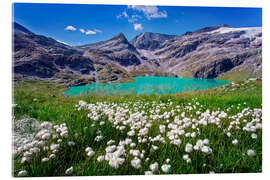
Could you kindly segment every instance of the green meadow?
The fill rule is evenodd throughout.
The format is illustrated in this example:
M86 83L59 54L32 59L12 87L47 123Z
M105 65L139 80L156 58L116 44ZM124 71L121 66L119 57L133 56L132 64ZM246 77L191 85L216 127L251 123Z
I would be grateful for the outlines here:
M13 161L13 176L28 176L32 177L49 176L90 176L113 175L176 174L221 173L253 173L262 172L262 117L261 113L262 103L262 81L241 81L205 90L197 90L190 92L184 92L172 95L139 95L133 94L122 96L107 96L93 93L79 96L63 96L62 94L67 88L58 84L40 81L28 80L14 82L13 91L13 118L14 124L25 118L32 118L37 120L40 125L44 122L49 122L52 126L45 127L48 137L37 137L36 135L42 128L33 132L33 138L26 142L20 149L14 148ZM63 124L67 127L68 135L63 137L54 126ZM51 144L60 144L55 151L51 149ZM150 168L153 163L158 163L158 168ZM91 148L92 155L86 151L87 146ZM204 141L204 145L199 145L200 140ZM36 145L41 141L45 143L42 145ZM22 162L23 157L28 160ZM20 175L19 171L26 171ZM31 144L32 140L37 142Z

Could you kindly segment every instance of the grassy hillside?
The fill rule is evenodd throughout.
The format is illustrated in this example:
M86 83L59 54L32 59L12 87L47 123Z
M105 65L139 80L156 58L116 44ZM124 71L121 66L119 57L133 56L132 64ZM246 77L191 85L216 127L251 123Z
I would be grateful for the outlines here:
M261 125L262 117L261 113L262 103L262 83L255 81L241 81L220 87L207 90L180 93L175 95L149 96L138 96L134 95L109 97L93 94L85 96L66 97L61 95L65 88L56 84L38 81L19 81L14 84L13 108L15 124L23 118L35 118L41 123L46 121L51 122L41 124L41 133L33 139L37 142L25 142L23 148L14 151L14 176L18 176L19 172L23 170L19 175L32 176L99 175L153 174L211 173L262 172L262 134ZM56 149L51 147L55 144L60 144ZM42 140L44 144L37 144ZM26 160L22 163L23 156Z

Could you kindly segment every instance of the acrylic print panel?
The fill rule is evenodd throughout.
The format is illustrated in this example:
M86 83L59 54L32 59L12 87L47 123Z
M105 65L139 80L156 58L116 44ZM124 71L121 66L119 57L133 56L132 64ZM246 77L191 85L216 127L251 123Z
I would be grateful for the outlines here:
M262 8L256 8L176 6L57 4L15 3L13 7L13 112L13 176L34 177L67 176L94 176L117 175L238 173L262 173Z

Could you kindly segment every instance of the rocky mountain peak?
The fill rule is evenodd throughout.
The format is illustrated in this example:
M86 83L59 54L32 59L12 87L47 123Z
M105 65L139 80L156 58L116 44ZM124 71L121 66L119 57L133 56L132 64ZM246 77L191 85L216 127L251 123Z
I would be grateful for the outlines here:
M128 42L128 41L123 33L122 32L120 33L116 36L111 39L113 40L117 40L123 42Z
M161 44L167 40L169 40L177 36L172 35L162 34L149 32L145 32L140 34L130 41L131 44L135 47L139 49L152 50L159 48Z

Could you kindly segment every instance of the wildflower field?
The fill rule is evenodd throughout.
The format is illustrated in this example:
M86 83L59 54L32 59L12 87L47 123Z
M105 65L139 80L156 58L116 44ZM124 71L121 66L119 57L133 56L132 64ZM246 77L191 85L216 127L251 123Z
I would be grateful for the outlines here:
M14 132L20 132L13 136L13 175L37 177L42 176L70 176L115 175L186 174L209 173L233 173L262 172L262 83L258 81L244 81L232 83L212 89L182 93L174 95L152 95L104 96L92 94L84 96L69 97L60 95L66 88L55 84L37 81L19 81L14 84L13 99L13 126ZM29 123L26 128L24 121ZM23 131L27 131L27 135Z

